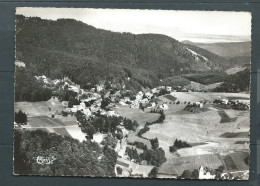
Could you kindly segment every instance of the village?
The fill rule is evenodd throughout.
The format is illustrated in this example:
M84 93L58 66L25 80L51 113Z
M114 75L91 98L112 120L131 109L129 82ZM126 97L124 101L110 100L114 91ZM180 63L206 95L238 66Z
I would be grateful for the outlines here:
M36 79L43 82L46 87L52 87L53 91L53 95L49 101L47 108L36 116L34 116L32 111L26 109L26 106L22 106L17 103L16 109L20 109L28 115L29 119L27 125L20 125L15 122L15 128L23 128L29 130L42 129L62 135L69 135L81 141L86 140L86 134L82 132L81 125L76 119L75 115L81 113L87 120L97 116L116 117L122 117L138 122L138 127L133 131L125 128L123 123L117 126L122 134L122 138L116 140L116 145L113 147L118 155L115 171L116 175L120 177L149 177L156 170L156 177L161 178L166 178L170 177L174 178L185 177L185 172L198 170L197 178L202 179L215 179L217 173L213 169L217 169L222 166L225 167L218 176L218 179L226 177L229 178L245 178L248 174L248 170L246 165L235 165L228 168L226 164L239 162L238 159L234 160L226 160L226 157L235 157L242 161L246 156L247 148L236 147L237 149L232 151L235 156L229 156L229 147L218 147L220 151L212 153L211 143L205 142L209 140L208 136L211 131L207 129L205 138L204 136L196 137L196 143L205 143L207 145L181 149L171 154L168 149L172 143L163 137L154 133L153 127L159 125L166 125L169 118L174 117L176 113L181 112L187 114L187 118L206 113L217 113L218 117L221 117L220 123L231 122L237 121L237 116L229 117L241 111L245 112L249 110L250 104L247 94L231 94L229 98L219 93L207 93L206 97L204 92L193 92L181 87L159 86L152 89L147 89L134 93L130 90L115 90L112 83L110 89L106 89L105 84L99 84L94 87L87 90L82 88L74 83L68 78L52 80L43 76L36 76ZM144 144L151 149L150 138L159 138L159 145L165 153L166 161L158 167L149 163L145 160L139 161L127 153L127 148L139 155L145 151L136 145L138 143ZM92 140L101 146L110 134L108 133L97 132L93 136ZM73 92L74 97L70 96L69 100L60 100L58 92L63 90ZM211 159L217 158L216 163L212 166L200 160L204 156ZM40 121L33 118L42 116L49 121L45 124L43 120L41 125L36 127L34 122ZM176 165L181 160L184 162L191 158L195 161L186 167ZM50 127L51 123L57 122L57 120L65 122L70 122L71 125L58 126ZM166 114L166 120L162 124L158 124L158 119L161 113ZM241 126L237 126L238 129L243 128L245 132L249 127ZM174 140L174 134L169 134L169 140ZM228 169L234 169L233 176ZM198 147L203 148L199 154ZM162 132L162 129L158 128L154 130L158 130ZM235 111L231 114L230 109ZM190 142L194 140L185 139ZM187 155L183 154L185 149ZM227 112L222 110L227 108ZM188 179L191 175L186 175ZM215 141L220 140L216 137ZM144 129L145 132L140 134ZM176 117L180 117L177 113ZM195 152L195 156L191 155ZM207 168L211 168L210 172Z

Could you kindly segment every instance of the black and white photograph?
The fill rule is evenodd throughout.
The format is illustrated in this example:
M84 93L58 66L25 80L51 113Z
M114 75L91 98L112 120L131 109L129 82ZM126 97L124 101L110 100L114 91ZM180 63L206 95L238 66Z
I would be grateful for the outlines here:
M139 9L116 9L17 7L16 11L15 46L15 79L13 175L100 177L180 179L248 180L250 167L250 81L251 59L251 13L230 11L198 11Z

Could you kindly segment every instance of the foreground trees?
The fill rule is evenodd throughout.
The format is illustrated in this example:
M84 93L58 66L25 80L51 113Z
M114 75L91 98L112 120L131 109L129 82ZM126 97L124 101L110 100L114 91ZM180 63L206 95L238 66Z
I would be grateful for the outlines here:
M78 141L69 137L63 137L54 133L49 133L39 130L21 132L15 129L14 164L14 172L17 174L35 174L37 175L41 174L53 176L60 176L64 175L75 176L89 176L93 175L98 176L115 176L115 172L114 170L117 158L117 153L111 148L105 145L102 149L98 144L87 141L81 142ZM38 156L53 158L53 162L50 164L44 164L42 165L38 164L36 160Z

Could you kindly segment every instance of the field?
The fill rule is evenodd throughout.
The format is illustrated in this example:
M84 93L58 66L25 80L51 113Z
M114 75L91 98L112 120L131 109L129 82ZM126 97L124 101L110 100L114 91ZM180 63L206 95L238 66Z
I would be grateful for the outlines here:
M249 95L241 93L213 93L191 92L174 92L170 94L176 98L175 103L180 100L180 104L168 104L173 100L167 96L161 96L157 99L161 102L167 102L169 109L164 111L166 115L166 118L162 124L157 123L149 126L150 130L142 135L145 138L149 139L158 138L160 147L164 149L167 161L162 166L160 169L169 174L173 171L177 172L178 174L186 168L194 168L198 169L200 165L216 167L222 165L224 161L223 158L219 158L219 156L240 152L249 152L249 145L245 146L245 143L235 143L239 141L249 142L249 111L244 111L234 110L230 108L222 107L216 107L211 103L216 99L222 99L227 97L249 99ZM126 110L121 110L125 117L138 120L142 123L153 120L153 116L148 113L143 112L139 109L131 109L130 111ZM203 100L208 101L201 110L201 112L193 113L183 110L186 105L184 101L192 103ZM183 140L193 145L191 146L193 147L180 149L175 153L169 153L169 146L173 145L175 139ZM135 136L136 133L133 133L129 135L128 142L141 141L146 144L150 141ZM178 157L183 158L185 159L178 159Z
M223 156L223 157L225 164L227 170L230 171L234 171L245 170L249 169L249 167L247 163L246 162L246 158L248 158L249 154L248 152L240 152L236 153L232 153L225 156Z
M233 118L230 118L224 110L220 110L219 112L218 110L218 114L221 116L221 120L220 123L223 123L232 122L236 121L237 117Z
M250 114L249 111L244 111L234 110L225 106L221 106L211 103L216 99L230 98L248 100L250 95L242 93L214 93L192 92L173 92L169 95L164 95L155 99L159 104L166 103L170 109L164 110L166 117L163 123L156 123L149 126L150 130L143 134L141 138L136 135L146 122L152 122L158 119L161 114L155 113L150 113L148 109L143 110L130 108L129 105L119 105L114 109L116 113L122 116L138 122L139 126L135 132L130 131L124 145L126 147L128 142L132 144L136 141L146 144L148 148L152 148L149 139L158 138L160 147L165 151L165 156L167 160L159 169L160 174L171 175L175 174L180 175L185 170L192 170L197 169L201 166L204 166L215 169L224 164L230 170L239 170L248 168L244 161L239 164L235 161L242 161L241 159L245 158L249 151L249 123ZM34 130L38 129L56 133L64 136L68 135L81 141L85 140L85 135L78 126L75 118L70 116L64 117L55 114L55 118L51 118L52 114L64 109L60 102L54 100L50 100L45 102L34 102L36 103L21 102L15 103L15 111L21 109L28 114L28 125L23 127L29 130ZM181 140L191 144L191 147L179 149L176 153L169 152L169 146L173 145L175 139ZM184 110L188 102L193 103L199 101L208 101L202 108L197 108L198 112L191 112ZM177 100L181 103L176 104Z
M124 105L126 106L120 105L119 104L117 109L115 109L115 112L119 114L120 116L125 117L132 120L136 120L139 124L141 126L142 126L147 122L152 122L156 120L157 120L160 115L156 113L143 112L141 109L133 109L128 106L130 105Z
M173 158L164 163L161 167L160 167L158 172L162 174L162 173L167 174L169 173L173 174L180 175L182 174L184 170L189 170L193 171L194 169L198 169L200 166L212 168L210 169L216 169L223 165L223 163L222 159L219 154L207 154L205 155L201 155L185 157L177 158Z
M63 136L70 136L81 141L85 140L85 135L78 126L77 122L75 117L67 116L69 117L63 117L59 115L57 115L54 113L61 111L63 108L62 104L57 100L54 99L50 99L50 100L42 102L16 102L15 105L15 110L16 112L20 110L21 110L26 113L28 117L28 121L26 126L22 127L28 130L40 130L47 131L52 133L56 133ZM55 118L51 118L52 114L55 114Z
M165 95L164 97L171 101L175 101L177 98L169 94L170 95Z
M58 100L54 99L51 99L47 101L37 102L15 102L14 108L15 106L15 112L17 112L20 110L21 110L26 113L28 117L35 116L41 116L43 115L50 116L54 113L58 111L60 111L64 108L62 104Z

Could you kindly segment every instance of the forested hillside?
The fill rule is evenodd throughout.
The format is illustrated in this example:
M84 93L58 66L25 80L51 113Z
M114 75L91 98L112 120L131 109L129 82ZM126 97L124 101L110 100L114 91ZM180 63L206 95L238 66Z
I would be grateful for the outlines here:
M131 86L137 87L144 86L154 86L158 84L160 79L190 73L197 73L213 71L224 71L227 61L220 57L207 51L194 46L187 46L168 36L156 34L146 34L136 35L129 33L117 33L95 28L79 21L68 19L62 19L55 21L47 20L43 20L39 18L27 18L18 15L16 26L16 59L24 62L31 71L38 75L45 75L51 78L59 78L66 76L82 86L89 82L95 84L102 80L116 81L122 83L127 77L131 77Z

